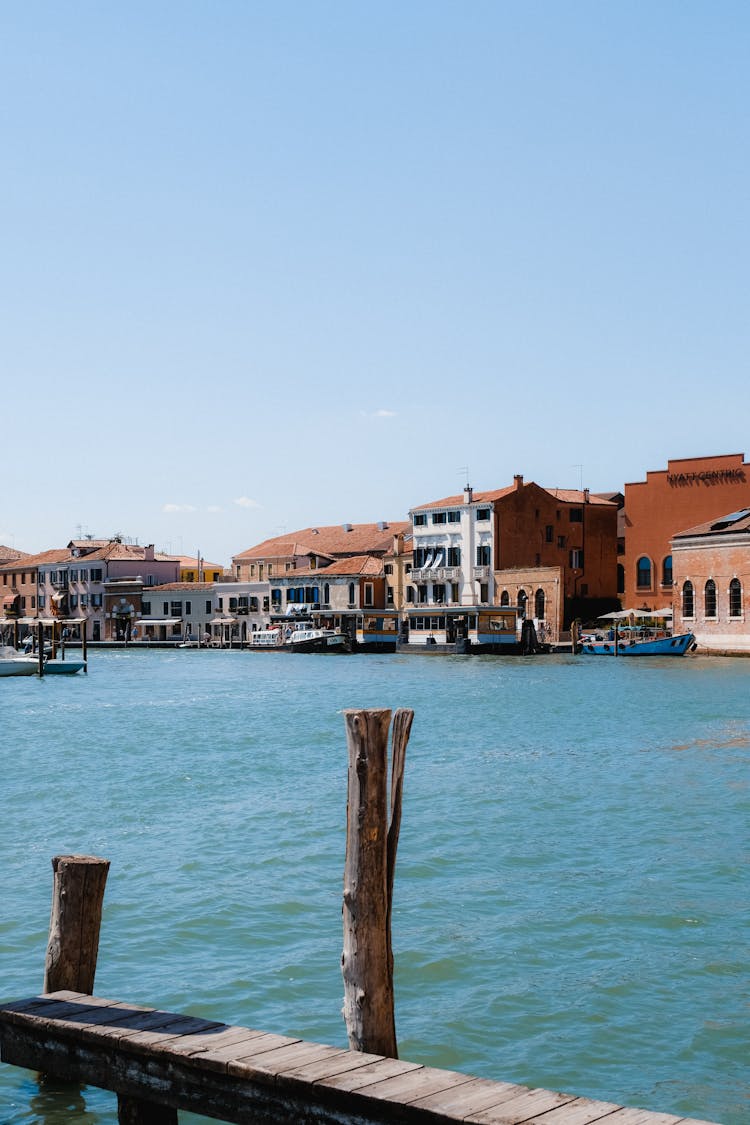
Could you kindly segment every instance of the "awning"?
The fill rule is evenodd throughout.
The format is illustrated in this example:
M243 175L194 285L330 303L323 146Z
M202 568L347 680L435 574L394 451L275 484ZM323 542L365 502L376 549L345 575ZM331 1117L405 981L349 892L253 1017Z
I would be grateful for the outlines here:
M223 617L221 618L215 618L211 620L210 624L215 625L228 625L237 624L237 618L231 617Z
M134 619L133 623L135 626L146 625L144 626L174 625L182 623L182 617L178 618L138 618Z
M2 608L9 608L13 606L13 605L20 596L17 594L5 594L2 599Z

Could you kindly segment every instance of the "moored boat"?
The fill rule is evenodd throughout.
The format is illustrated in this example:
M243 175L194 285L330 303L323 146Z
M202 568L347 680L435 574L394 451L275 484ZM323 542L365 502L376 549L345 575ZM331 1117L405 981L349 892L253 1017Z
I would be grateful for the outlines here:
M681 634L633 640L626 640L621 637L604 640L583 640L580 652L585 655L624 656L683 656L695 643L694 633Z
M0 676L28 676L36 674L39 668L38 658L18 651L11 646L0 646Z
M296 652L335 653L344 653L350 651L349 638L341 630L314 626L304 623L296 623L294 627L287 631L282 645L285 650Z

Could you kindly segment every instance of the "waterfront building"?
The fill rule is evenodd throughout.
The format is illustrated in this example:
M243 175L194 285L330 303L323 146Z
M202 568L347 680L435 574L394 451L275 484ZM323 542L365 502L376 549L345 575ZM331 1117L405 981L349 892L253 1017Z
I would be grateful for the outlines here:
M51 617L54 609L56 615L57 603L51 600L47 602L43 577L47 570L54 570L69 559L70 553L67 548L57 548L34 554L23 554L21 558L12 559L0 564L0 580L3 604L3 621L7 623L15 622L28 627L36 624L40 618Z
M616 591L617 503L586 490L546 489L516 474L513 484L499 490L475 491L469 486L460 494L412 508L413 560L406 600L408 606L419 607L515 606L519 619L533 615L555 639L573 616L584 616L615 603Z
M624 603L627 607L656 609L671 605L674 579L671 540L676 534L750 505L750 466L744 461L744 454L727 454L711 457L697 457L669 460L666 469L646 472L646 480L624 485L625 535L624 565L620 583Z
M267 583L238 583L230 580L222 582L172 582L143 589L140 618L135 622L135 640L179 643L184 640L204 644L240 644L246 642L252 632L267 627L269 620L269 588Z
M361 555L383 556L392 549L394 536L408 533L412 528L408 521L392 522L382 521L377 523L340 525L312 527L269 539L233 557L232 566L234 577L239 581L267 581L298 569L314 570L329 565L336 560Z
M693 632L701 649L717 651L750 653L750 505L674 535L671 541L674 580L673 629L675 633Z

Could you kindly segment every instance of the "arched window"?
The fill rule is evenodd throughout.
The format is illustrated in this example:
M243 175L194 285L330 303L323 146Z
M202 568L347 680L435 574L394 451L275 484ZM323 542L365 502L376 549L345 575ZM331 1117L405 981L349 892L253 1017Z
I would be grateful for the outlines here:
M507 590L503 590L501 594L500 603L501 606L510 606L510 599L509 594Z
M688 580L683 584L682 593L682 616L685 618L694 618L694 591L692 582Z
M617 564L617 594L623 594L625 589L625 567L621 564Z
M717 618L717 603L716 586L713 579L709 579L705 584L704 593L704 614L706 618Z
M527 595L524 590L520 590L517 597L517 612L519 617L523 619L526 615Z
M536 592L535 597L535 616L539 621L544 620L545 612L545 595L543 589L539 588Z
M671 587L673 583L672 555L669 555L664 558L662 565L662 585L665 586Z
M729 616L735 618L742 616L742 589L740 581L736 578L733 578L730 583L729 590Z
M652 584L652 576L651 560L646 556L641 556L638 560L637 565L636 586L641 589L650 589Z

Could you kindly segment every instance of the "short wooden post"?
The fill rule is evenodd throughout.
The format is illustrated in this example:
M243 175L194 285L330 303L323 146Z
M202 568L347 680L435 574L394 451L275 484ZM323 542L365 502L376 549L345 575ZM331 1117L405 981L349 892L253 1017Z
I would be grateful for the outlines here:
M93 994L104 891L110 864L108 860L89 856L70 855L53 857L52 863L54 874L53 896L43 989L45 993L64 990Z
M37 627L37 645L38 667L38 672L40 676L44 676L44 627L41 621L39 621Z
M344 1017L351 1049L397 1058L391 930L392 897L396 854L400 825L405 752L414 712L400 709L394 719L390 816L387 803L388 731L392 712L384 710L348 710L344 712L349 757L347 819L347 838L343 903L344 948L341 959L344 982Z
M82 650L82 658L84 662L84 672L87 673L87 647L86 624L85 620L81 623L80 627Z

